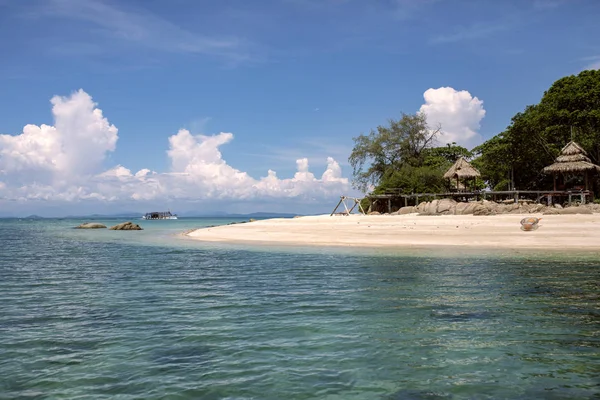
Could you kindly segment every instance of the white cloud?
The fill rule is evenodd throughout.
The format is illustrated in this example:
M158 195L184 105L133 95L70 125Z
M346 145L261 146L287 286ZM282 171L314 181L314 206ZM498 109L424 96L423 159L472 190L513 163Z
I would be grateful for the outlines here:
M594 55L592 56L588 56L580 58L575 61L580 62L585 62L586 64L582 67L581 71L586 70L596 70L600 69L600 55Z
M467 40L475 40L484 38L501 31L504 31L510 28L510 23L506 22L501 22L499 23L476 23L470 26L460 26L456 28L454 32L435 36L429 39L429 44L444 44L460 42Z
M348 179L343 177L340 165L331 157L327 158L327 167L319 179L310 171L307 157L296 160L298 172L291 178L283 179L278 177L275 171L269 170L267 176L257 179L231 166L223 159L220 147L232 141L234 137L232 133L221 133L214 135L192 135L186 128L169 137L167 155L170 161L170 171L159 173L146 168L134 173L125 166L118 165L104 171L102 165L108 152L114 151L118 139L117 128L109 123L88 94L81 90L68 97L53 97L54 125L27 125L19 136L0 135L0 199L22 202L30 200L65 202L89 200L109 202L157 201L195 202L205 200L221 201L264 200L280 198L311 200L334 198L351 190Z
M476 97L474 97L466 90L458 91L450 87L442 87L437 89L431 88L424 92L425 103L420 107L420 111L426 114L428 124L432 127L441 125L443 134L438 137L439 142L446 143L455 142L460 145L467 147L473 146L482 140L478 132L480 128L480 122L484 117L486 112L483 106L483 102Z
M55 126L44 125L38 126L29 124L24 127L22 134L16 136L0 135L0 173L11 178L20 178L35 177L36 182L49 183L54 179L71 181L79 175L98 173L107 152L114 151L118 137L116 127L110 124L88 94L80 90L67 97L54 96L51 100Z
M323 174L321 179L326 182L344 182L346 178L343 178L341 168L338 162L331 157L327 157L327 169Z
M92 32L101 37L105 36L111 38L111 47L115 42L133 44L161 51L197 54L213 54L238 59L248 57L241 49L242 45L237 38L224 38L198 34L184 29L162 17L141 8L135 9L113 5L101 0L48 0L40 10L41 16L60 17L81 21L96 27ZM76 43L77 48L82 46L85 52L89 51L91 44L84 44ZM98 52L97 46L92 46L93 51Z

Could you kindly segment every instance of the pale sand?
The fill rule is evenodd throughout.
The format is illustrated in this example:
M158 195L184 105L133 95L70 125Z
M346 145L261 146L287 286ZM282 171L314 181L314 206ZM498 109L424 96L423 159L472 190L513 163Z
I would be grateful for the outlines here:
M513 214L490 216L456 215L440 216L419 216L415 214L407 215L385 215L365 216L361 215L341 216L309 216L291 219L271 219L195 230L187 233L189 237L200 241L258 244L374 247L406 247L461 246L496 249L541 249L564 250L575 249L600 250L600 214L586 215L521 215ZM525 232L520 229L520 219L532 216L542 217L538 230Z

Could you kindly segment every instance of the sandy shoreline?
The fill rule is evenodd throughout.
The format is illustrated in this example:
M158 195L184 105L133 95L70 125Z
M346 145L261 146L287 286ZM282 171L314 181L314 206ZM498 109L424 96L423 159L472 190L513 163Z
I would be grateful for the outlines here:
M584 215L560 215L510 214L490 216L457 215L435 216L421 216L414 214L407 215L393 215L309 216L291 219L271 219L239 224L197 229L184 234L192 239L209 242L314 246L396 247L428 247L433 246L448 247L463 246L479 248L502 249L600 250L600 214ZM543 218L535 231L525 232L520 229L520 219L535 216Z

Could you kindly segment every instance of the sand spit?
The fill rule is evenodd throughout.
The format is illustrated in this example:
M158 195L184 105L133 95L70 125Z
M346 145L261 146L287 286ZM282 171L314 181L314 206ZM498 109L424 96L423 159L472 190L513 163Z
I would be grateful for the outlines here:
M450 215L428 216L413 214L391 215L309 216L291 219L270 219L246 223L198 229L185 233L188 237L202 241L215 242L293 245L383 247L398 247L463 246L496 249L570 249L600 250L600 214L574 215L556 215L512 214L485 216L463 215ZM523 217L542 217L537 230L523 231L520 223Z

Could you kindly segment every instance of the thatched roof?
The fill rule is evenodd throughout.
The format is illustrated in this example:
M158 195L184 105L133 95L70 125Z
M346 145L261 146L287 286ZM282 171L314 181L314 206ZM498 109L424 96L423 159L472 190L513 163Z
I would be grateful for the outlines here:
M591 171L600 171L600 167L592 163L584 149L575 142L571 141L561 150L561 154L557 157L555 163L542 169L546 173L558 173L556 172L565 173Z
M460 179L471 178L475 178L480 176L480 172L469 163L464 157L460 157L450 169L442 176L446 179L458 178Z

